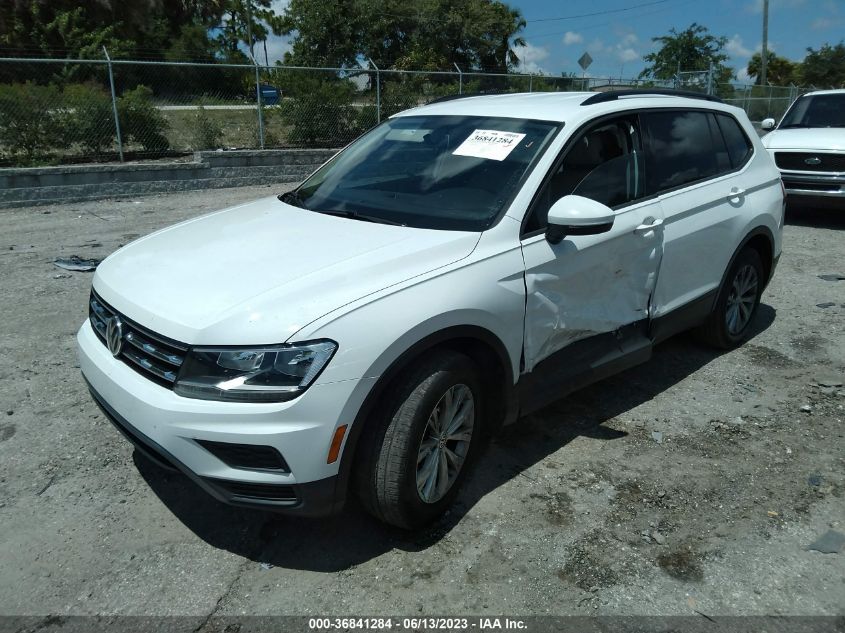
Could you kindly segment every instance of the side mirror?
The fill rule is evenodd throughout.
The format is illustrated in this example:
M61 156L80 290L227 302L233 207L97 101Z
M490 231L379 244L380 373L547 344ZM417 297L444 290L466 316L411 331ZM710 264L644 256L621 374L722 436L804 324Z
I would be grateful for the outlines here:
M549 210L546 237L547 241L552 244L557 244L565 237L571 235L592 235L609 231L612 227L615 216L613 211L608 207L591 199L576 195L568 195L555 202Z
M776 123L775 118L767 118L762 121L761 126L762 130L771 130L775 127Z

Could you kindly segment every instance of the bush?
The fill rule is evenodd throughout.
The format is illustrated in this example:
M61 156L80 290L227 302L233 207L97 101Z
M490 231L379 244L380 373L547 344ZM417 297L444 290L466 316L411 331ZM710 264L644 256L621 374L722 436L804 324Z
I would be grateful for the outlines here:
M320 144L334 146L345 144L357 136L356 123L356 112L352 105L354 88L349 82L341 80L320 80L303 77L297 85L296 96L283 102L280 109L284 123L291 128L288 133L288 140L293 143L302 144Z
M206 109L201 104L190 121L192 144L193 149L197 150L210 149L214 149L220 147L223 133L223 128L220 122L211 117Z
M112 101L109 93L95 86L78 84L65 87L63 97L65 112L64 128L68 145L79 144L86 153L101 154L113 145L116 134Z
M140 144L146 152L161 153L169 148L169 142L165 134L169 128L169 124L152 102L152 92L148 87L141 85L132 90L126 91L118 101L118 109L122 136L125 144L130 138L135 142Z
M63 125L62 94L54 85L42 86L28 82L23 84L14 84L0 85L0 145L5 153L14 156L22 156L21 164L32 164L45 161L51 150L67 147Z

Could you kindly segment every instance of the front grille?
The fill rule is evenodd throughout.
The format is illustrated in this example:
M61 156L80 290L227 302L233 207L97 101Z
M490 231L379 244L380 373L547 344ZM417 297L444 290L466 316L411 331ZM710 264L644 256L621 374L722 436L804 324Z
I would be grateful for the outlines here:
M287 485L241 482L239 481L205 478L206 482L222 490L233 499L239 499L290 504L297 502L297 497L293 486Z
M845 154L814 153L800 152L775 152L775 159L777 166L782 169L797 171L832 172L845 172ZM821 162L817 164L808 164L804 161L809 160L816 162L812 159L817 159Z
M108 346L107 339L108 321L115 317L119 318L123 327L123 346L117 357L133 369L153 381L165 387L172 388L187 351L187 346L149 331L121 314L101 299L97 294L92 291L89 306L89 318L95 332L104 345Z
M195 441L230 467L238 469L263 470L284 473L290 472L288 465L278 450L270 446L242 444L196 439Z

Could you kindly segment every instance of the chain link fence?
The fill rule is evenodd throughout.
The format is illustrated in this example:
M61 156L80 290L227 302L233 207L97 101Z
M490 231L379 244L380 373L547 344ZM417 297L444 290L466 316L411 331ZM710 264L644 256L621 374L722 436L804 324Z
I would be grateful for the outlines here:
M634 88L678 88L713 93L746 110L753 120L780 116L800 93L799 89L713 83L708 73L681 73L670 81L650 81L620 78L576 77L470 72L441 72L153 62L111 60L106 56L101 60L85 60L0 58L0 166L17 166L180 157L197 150L309 147L339 148L392 114L445 96L473 93L600 91Z

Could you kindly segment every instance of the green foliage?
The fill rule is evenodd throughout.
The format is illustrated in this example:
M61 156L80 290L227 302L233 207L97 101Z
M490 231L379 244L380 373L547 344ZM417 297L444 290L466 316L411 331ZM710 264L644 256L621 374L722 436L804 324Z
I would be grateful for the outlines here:
M142 146L145 152L159 153L169 149L169 141L165 135L168 128L167 121L153 104L151 89L145 86L140 86L126 92L118 100L118 109L122 135L124 143L131 139Z
M18 158L19 164L33 164L44 161L48 156L49 150L66 146L63 124L61 91L53 85L41 86L28 82L23 84L0 85L0 147L3 153Z
M418 0L411 5L405 0L290 0L281 22L283 34L293 35L292 50L286 57L286 63L305 65L355 67L360 56L370 57L380 68L452 70L454 62L465 70L477 69L505 72L519 62L515 49L526 43L519 35L527 24L519 11L498 0Z
M800 64L779 56L772 51L768 51L767 58L767 83L772 85L785 86L800 83ZM750 59L747 66L747 73L749 77L755 79L758 84L760 79L762 56L761 52L755 52Z
M806 85L828 88L840 87L845 86L845 42L841 41L835 45L825 44L817 50L810 48L806 49L808 53L802 63L800 70L803 82Z
M287 137L291 143L300 144L334 146L347 143L357 136L357 127L358 116L352 104L355 89L350 82L342 80L320 80L302 76L293 91L296 96L284 100L280 108L281 114L284 124L290 127Z
M712 63L715 70L714 81L718 84L727 83L734 78L734 70L723 63L729 58L724 49L728 38L711 35L706 27L693 22L687 29L679 32L672 28L668 36L652 37L652 41L660 44L659 50L644 56L643 60L649 64L640 74L640 78L668 80L674 78L679 70L684 72L693 71L707 71Z
M102 59L104 46L108 48L112 56L123 56L132 49L135 43L118 35L121 25L111 21L99 22L92 20L83 7L77 6L64 9L51 8L44 2L16 3L5 20L0 20L0 46L25 49L29 55L65 58ZM65 83L86 81L90 79L102 80L105 76L105 67L93 65L68 64L61 66L44 66L43 70L54 75L48 77L50 82ZM26 66L12 67L2 69L0 80L13 81L28 70Z
M101 154L113 144L116 135L111 97L105 90L94 85L70 85L65 88L63 93L64 113L64 133L68 144L78 144L86 153Z
M221 123L210 116L205 108L201 104L197 109L190 122L192 143L192 147L196 150L213 149L220 147L223 133L223 128Z

